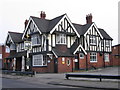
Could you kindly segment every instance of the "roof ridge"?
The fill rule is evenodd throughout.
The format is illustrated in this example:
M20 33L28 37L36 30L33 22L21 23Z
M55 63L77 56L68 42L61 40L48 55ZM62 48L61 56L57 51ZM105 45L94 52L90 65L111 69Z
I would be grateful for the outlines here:
M8 33L13 33L20 34L24 34L20 32L18 32L8 31Z
M49 21L51 21L55 19L63 16L67 14L66 13L64 14L63 14L54 18Z
M43 19L39 17L34 16L30 16L30 17L39 19L46 20L50 21L50 19Z

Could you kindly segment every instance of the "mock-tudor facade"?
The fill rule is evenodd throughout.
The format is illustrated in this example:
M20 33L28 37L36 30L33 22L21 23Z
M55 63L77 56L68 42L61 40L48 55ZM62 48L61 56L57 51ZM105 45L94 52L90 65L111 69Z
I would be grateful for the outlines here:
M46 16L45 12L41 12L40 17L41 18L38 17L30 16L29 20L25 20L25 29L23 33L9 32L7 38L6 43L10 48L10 56L6 59L10 60L13 66L13 70L22 70L20 71L30 70L38 72L57 72L55 73L62 72L71 72L75 70L95 68L110 66L110 58L109 58L112 51L112 38L102 29L97 27L95 23L93 22L92 21L92 15L90 14L86 16L86 24L84 25L72 23L66 13L53 19L49 20L45 18ZM31 44L31 45L28 50L27 48L26 50L26 45L28 45Z

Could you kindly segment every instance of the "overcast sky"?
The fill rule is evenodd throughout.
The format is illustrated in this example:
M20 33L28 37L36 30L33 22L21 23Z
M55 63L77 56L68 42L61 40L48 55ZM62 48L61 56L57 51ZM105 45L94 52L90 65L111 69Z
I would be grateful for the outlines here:
M0 43L4 43L6 39L8 30L9 31L22 32L23 32L24 28L24 23L25 19L29 19L30 16L34 16L39 17L40 15L40 11L45 11L47 20L48 19L51 19L66 13L72 22L81 24L85 24L86 23L86 19L85 18L87 14L92 13L93 17L93 23L94 21L97 26L97 27L102 28L113 38L113 45L119 44L118 43L118 1L120 0L1 0L0 5Z

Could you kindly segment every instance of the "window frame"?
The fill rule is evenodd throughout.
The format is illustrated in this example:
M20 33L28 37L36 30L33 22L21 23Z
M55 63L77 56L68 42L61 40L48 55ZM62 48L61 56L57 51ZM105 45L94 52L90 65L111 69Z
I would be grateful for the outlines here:
M84 59L84 53L79 53L79 55L80 59ZM82 57L80 56L83 55Z
M67 39L66 41L66 35L64 34L56 34L56 44L66 44Z
M105 52L104 57L105 62L109 62L109 55L110 54L106 53ZM106 60L106 58L107 58L107 59Z
M35 34L31 36L31 40L32 46L41 45L41 37L37 34Z
M105 40L105 44L106 46L110 46L110 44L109 40Z
M97 62L97 53L95 52L91 52L90 55L90 62ZM92 60L91 58L92 56Z
M96 36L94 35L90 35L89 41L90 45L96 45L97 44L96 41Z
M33 60L32 60L32 66L47 66L47 59L46 59L46 64L45 65L43 64L44 63L44 56L42 54L33 55L33 57L32 58ZM37 64L35 63L35 60L39 61L37 63L40 61L41 62L40 64ZM37 56L35 57L35 56ZM42 57L40 58L40 57ZM36 59L37 58L37 59ZM40 60L41 60L41 61Z
M71 62L71 61L68 57L67 62L67 66L70 66Z

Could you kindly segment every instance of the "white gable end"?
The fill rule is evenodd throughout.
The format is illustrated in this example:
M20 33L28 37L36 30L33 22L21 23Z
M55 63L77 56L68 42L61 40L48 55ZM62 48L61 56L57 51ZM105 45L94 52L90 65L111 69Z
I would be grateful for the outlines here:
M89 32L92 28L94 26L96 30L102 39L103 39L103 37L95 24L94 22L89 28L84 35L85 37L88 32L89 34Z
M27 25L24 31L22 38L22 40L27 33L28 31L30 34L31 30L29 29L32 28L34 29L35 28L41 35L43 33L41 32L40 31L32 18L30 17ZM32 23L34 25L31 25L31 21ZM34 26L35 26L36 27L34 27ZM29 27L30 27L30 28L29 28Z
M58 25L63 24L63 27L65 31L67 28L69 33L70 29L68 29L66 25L67 23L63 21L66 19L70 25L73 30L71 30L71 32L75 32L79 38L80 36L75 28L66 14L64 16L55 26L50 32L51 35L58 27ZM62 23L63 22L65 23Z

